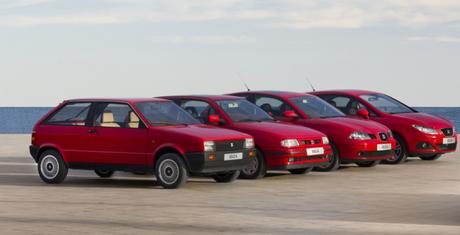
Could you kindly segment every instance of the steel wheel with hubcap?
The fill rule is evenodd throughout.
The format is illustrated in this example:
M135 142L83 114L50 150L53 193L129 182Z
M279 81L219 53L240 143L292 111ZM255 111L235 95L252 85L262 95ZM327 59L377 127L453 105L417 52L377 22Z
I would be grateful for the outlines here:
M187 182L188 176L188 170L187 170L184 162L180 156L174 153L168 153L160 156L156 164L156 170L155 168L156 176L157 180L162 187L169 189L173 189L178 188Z
M95 170L95 172L99 177L104 178L109 178L113 176L114 172L115 171L107 170L103 170L97 169L99 170Z
M389 164L397 164L405 162L407 158L407 149L404 140L398 135L394 135L394 137L396 141L396 147L395 152L393 157L388 159L383 160L384 163Z
M52 184L58 184L64 181L68 173L68 167L64 162L61 156L57 151L53 150L47 150L40 155L38 166L39 175L42 180L47 183Z
M315 172L316 171L325 172L333 171L337 170L340 166L340 164L339 153L335 145L331 142L330 144L333 153L329 155L329 159L328 164L314 167Z
M433 161L438 159L443 155L441 154L434 154L436 155L428 156L419 156L420 159L427 161Z
M223 172L219 173L216 174L211 177L217 182L220 183L228 183L232 182L236 180L240 174L240 171L236 170L236 171Z
M256 157L252 157L252 158L248 166L240 171L240 178L243 179L258 179L264 177L266 173L266 166L264 158L260 150L256 149L257 155L256 153Z

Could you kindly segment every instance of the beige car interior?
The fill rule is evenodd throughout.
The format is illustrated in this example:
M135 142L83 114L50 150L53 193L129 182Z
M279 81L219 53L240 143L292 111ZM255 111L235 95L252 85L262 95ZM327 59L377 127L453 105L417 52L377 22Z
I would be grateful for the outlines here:
M101 126L104 127L120 127L120 125L115 122L113 112L109 111L104 111L103 116L102 114Z
M139 128L140 119L139 118L135 113L131 111L130 113L129 111L129 115L128 126L131 128Z

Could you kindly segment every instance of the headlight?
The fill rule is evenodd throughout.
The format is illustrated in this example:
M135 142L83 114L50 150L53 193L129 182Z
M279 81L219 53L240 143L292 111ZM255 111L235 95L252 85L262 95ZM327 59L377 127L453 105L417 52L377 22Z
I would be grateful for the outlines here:
M246 138L248 139L245 139L244 148L246 149L250 149L254 148L254 139L250 138Z
M328 137L322 137L322 140L323 144L329 144L329 140Z
M388 135L391 139L393 136L393 134L391 130L388 131Z
M211 152L215 151L215 145L214 141L205 141L204 144L204 151L207 152Z
M356 140L370 140L371 138L371 136L369 134L361 132L353 132L349 137L349 139Z
M418 125L414 125L416 124L413 125L411 126L418 130L426 134L429 134L434 135L438 134L437 130L436 130L433 128L426 127Z
M282 140L281 142L281 146L289 148L291 147L295 147L300 145L298 141L299 140L293 139L285 139L287 140Z

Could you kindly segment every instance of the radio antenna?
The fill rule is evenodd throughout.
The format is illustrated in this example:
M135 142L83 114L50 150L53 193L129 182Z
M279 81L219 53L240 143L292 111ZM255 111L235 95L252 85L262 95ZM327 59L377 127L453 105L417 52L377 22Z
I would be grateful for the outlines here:
M251 91L249 87L246 82L242 79L241 75L239 73L237 74L239 78L249 93L250 90Z
M316 90L311 82L307 76L306 79L311 88L313 92L316 92Z

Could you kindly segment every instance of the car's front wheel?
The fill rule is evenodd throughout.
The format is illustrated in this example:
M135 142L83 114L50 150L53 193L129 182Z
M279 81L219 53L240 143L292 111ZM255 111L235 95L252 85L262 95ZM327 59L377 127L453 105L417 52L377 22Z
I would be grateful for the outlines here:
M295 175L306 174L312 171L313 167L308 167L310 168L293 169L289 170L290 173Z
M253 157L247 167L241 170L240 174L240 178L245 179L257 179L262 178L265 176L266 172L266 166L265 161L263 155L260 150L256 149L257 155L256 157Z
M47 150L41 154L39 159L38 166L38 170L40 178L45 182L49 184L58 184L64 181L68 173L68 168L61 156L60 153L54 150Z
M380 161L368 161L366 162L361 162L355 163L360 167L374 167L380 163Z
M407 148L405 143L401 136L395 135L394 137L396 141L396 147L394 155L391 158L383 160L384 163L391 164L397 164L405 162L407 158Z
M216 182L221 183L228 183L232 182L236 180L240 174L240 171L236 170L238 171L233 171L218 173L212 176L212 177Z
M95 172L99 177L104 178L109 178L113 176L114 172L115 171L107 170L95 170Z
M188 179L188 172L186 166L184 162L180 156L174 153L168 153L160 156L156 164L155 174L158 182L161 186L167 189L175 189L180 187L186 183Z
M443 155L441 154L434 154L436 155L428 156L420 156L419 158L426 161L433 161L438 159Z

